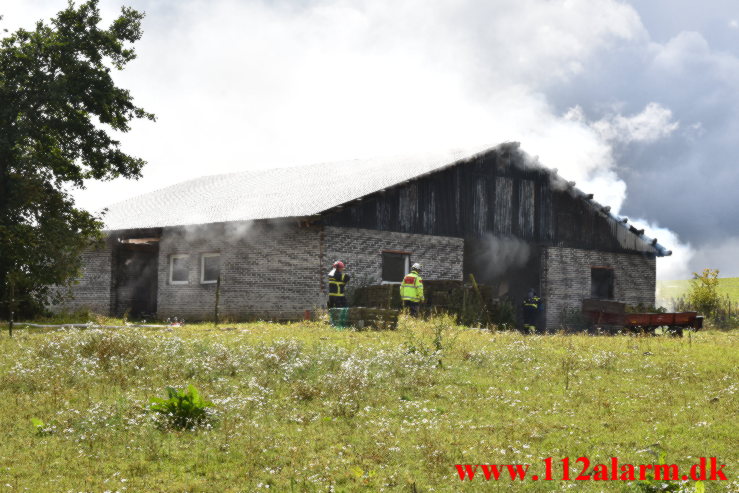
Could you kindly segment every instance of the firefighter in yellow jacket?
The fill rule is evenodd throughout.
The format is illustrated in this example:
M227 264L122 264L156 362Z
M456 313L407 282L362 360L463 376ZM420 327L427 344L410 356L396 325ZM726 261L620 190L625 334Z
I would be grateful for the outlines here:
M340 261L336 261L333 265L333 269L329 273L329 287L328 308L342 308L347 307L347 302L345 294L345 287L350 279L349 275L343 272L345 267L344 263Z
M415 263L411 267L411 272L405 276L400 286L400 294L404 308L408 308L412 316L418 316L419 308L420 303L424 303L424 299L423 281L419 273L421 269L421 264Z
M523 310L524 332L533 333L537 332L537 321L539 313L541 310L542 301L533 288L530 288L528 292L527 297L523 302Z

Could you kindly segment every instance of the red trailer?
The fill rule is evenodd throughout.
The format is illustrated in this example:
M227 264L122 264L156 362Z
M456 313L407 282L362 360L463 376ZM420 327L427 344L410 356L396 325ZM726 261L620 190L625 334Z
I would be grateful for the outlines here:
M587 299L583 301L582 313L592 328L601 328L610 332L615 332L621 330L654 334L657 328L662 327L670 334L682 336L684 328L691 328L695 330L701 329L703 325L703 317L694 312L662 313L626 313L626 307L625 303L603 300Z
M624 322L624 328L633 331L641 331L653 333L659 327L665 327L668 332L672 334L682 336L684 328L691 328L695 330L701 329L703 325L703 316L698 316L697 312L680 312L678 313L634 313L626 314Z

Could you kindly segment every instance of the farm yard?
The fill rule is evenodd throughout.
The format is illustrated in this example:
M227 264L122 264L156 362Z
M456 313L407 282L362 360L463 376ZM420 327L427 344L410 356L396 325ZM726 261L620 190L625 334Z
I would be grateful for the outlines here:
M739 438L736 430L738 335L730 331L701 331L682 338L659 337L563 335L530 336L460 327L444 316L424 322L401 317L397 331L373 332L338 331L321 322L292 323L200 324L162 329L17 329L13 336L0 338L0 422L5 435L0 452L0 491L463 491L499 488L478 478L461 482L455 464L532 464L528 474L543 474L543 459L570 457L572 479L583 469L574 459L586 455L594 465L618 457L620 463L651 464L663 459L686 470L701 457L718 457L730 480L705 483L706 491L738 491ZM164 414L151 411L152 398L165 398L167 385L181 390L192 384L211 405L193 429L177 429ZM517 480L517 490L660 491L655 484L593 481L526 481ZM672 490L695 491L692 483L669 485ZM507 477L499 487L511 486Z

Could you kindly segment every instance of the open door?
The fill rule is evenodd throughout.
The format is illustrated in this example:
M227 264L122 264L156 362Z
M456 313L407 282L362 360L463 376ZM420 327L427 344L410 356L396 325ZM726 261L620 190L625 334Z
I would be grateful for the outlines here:
M147 241L126 240L118 244L115 251L114 272L114 316L121 317L125 314L132 318L155 318L157 311L158 271L159 241Z

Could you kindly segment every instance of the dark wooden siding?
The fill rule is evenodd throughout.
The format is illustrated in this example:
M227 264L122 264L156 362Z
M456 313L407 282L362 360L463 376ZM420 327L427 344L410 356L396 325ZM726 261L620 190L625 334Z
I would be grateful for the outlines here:
M632 251L655 252L650 246L596 208L576 190L547 170L526 166L522 156L514 146L507 150L494 150L471 161L460 164L371 195L324 214L321 220L326 225L470 238L480 238L486 235L512 236L542 245L553 245L610 251Z

